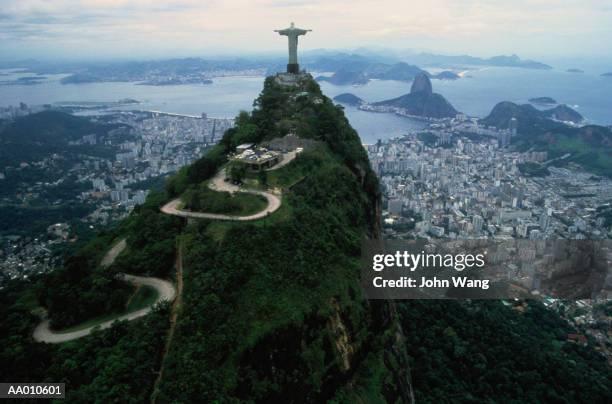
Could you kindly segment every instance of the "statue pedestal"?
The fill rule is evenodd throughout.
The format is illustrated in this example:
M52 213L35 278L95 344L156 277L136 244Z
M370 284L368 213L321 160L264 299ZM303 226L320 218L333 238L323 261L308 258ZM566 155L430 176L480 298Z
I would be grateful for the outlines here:
M299 64L295 63L290 63L292 64L287 64L287 73L296 74L300 73L299 72Z
M300 87L304 80L311 76L307 74L303 73L286 73L278 73L275 77L275 81L280 85L290 87Z

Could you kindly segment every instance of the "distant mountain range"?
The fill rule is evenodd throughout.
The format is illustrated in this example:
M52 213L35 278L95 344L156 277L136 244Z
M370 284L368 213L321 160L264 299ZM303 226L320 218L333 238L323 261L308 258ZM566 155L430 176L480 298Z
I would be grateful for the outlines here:
M399 62L391 65L383 63L373 63L366 65L362 65L358 68L354 66L342 67L331 76L320 76L315 79L318 81L326 81L336 85L358 85L365 84L371 79L385 80L408 81L414 80L417 75L423 74L431 78L446 80L454 80L459 78L459 75L450 71L444 71L437 74L432 74L422 69L417 66L408 64L403 62Z
M429 53L405 54L404 59L409 61L418 65L427 66L452 67L469 66L487 66L510 67L517 67L531 69L538 69L549 70L553 67L543 63L531 60L524 60L516 55L512 55L508 56L504 55L496 56L489 58L483 58L466 55L458 55L454 56L444 55L438 55Z
M286 56L262 57L255 56L246 58L206 59L202 58L186 58L161 60L95 63L46 63L33 60L0 63L0 68L23 68L31 72L41 74L68 74L61 82L65 84L73 84L97 82L140 82L153 85L174 84L189 84L205 82L208 78L220 74L249 71L253 74L272 74L286 69ZM522 60L517 55L505 56L497 56L485 59L466 55L456 56L439 55L424 53L411 53L400 56L393 56L360 50L361 53L348 53L333 51L304 52L299 63L305 70L338 73L340 77L324 79L336 84L363 84L364 80L374 79L410 81L419 73L425 71L417 66L440 67L454 69L462 69L468 66L490 66L517 67L533 69L551 69L549 65L529 60ZM458 75L451 71L444 71L438 74L429 74L430 78L447 79L458 79Z

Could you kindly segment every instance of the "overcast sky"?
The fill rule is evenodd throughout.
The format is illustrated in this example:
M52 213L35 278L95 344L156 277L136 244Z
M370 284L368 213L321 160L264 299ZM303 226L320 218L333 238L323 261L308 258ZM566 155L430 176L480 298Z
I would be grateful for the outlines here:
M11 60L26 57L87 59L117 57L165 57L285 50L287 41L271 30L285 27L293 20L298 27L314 29L300 41L300 49L331 48L351 48L375 46L403 49L430 50L448 54L466 53L478 56L515 53L530 58L597 56L612 54L612 0L374 0L166 0L0 0L0 59Z

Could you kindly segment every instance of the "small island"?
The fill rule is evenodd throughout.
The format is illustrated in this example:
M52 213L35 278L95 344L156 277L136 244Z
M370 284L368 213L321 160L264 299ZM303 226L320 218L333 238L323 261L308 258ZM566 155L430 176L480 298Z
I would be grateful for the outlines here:
M530 98L528 101L533 104L542 105L553 105L558 104L556 100L550 97L536 97L534 98Z
M35 85L40 84L48 78L43 76L37 75L39 76L26 76L15 79L14 80L0 81L0 85Z
M584 73L584 71L580 69L576 68L569 68L571 69L567 69L566 72L571 73Z
M333 100L339 103L340 103L353 106L358 106L362 105L366 103L364 100L357 96L351 93L343 93L333 97Z
M441 80L456 80L460 78L460 77L457 73L450 71L443 71L431 77L433 78Z
M612 72L606 72L608 73L604 73L600 76L607 77L612 77Z

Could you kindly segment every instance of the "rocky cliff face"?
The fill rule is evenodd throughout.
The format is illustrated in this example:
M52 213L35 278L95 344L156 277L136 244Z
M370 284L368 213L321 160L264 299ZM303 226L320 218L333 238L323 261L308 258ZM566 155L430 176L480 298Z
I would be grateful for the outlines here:
M412 84L410 93L412 94L421 92L430 95L433 93L432 85L430 80L426 74L422 73L417 75L414 80Z

